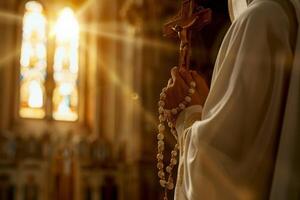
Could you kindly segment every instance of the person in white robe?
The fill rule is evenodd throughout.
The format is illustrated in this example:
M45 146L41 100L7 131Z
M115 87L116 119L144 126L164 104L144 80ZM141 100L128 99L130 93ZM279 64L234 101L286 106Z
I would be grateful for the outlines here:
M190 81L196 81L197 92L193 95L191 105L185 109L171 120L176 121L176 127L180 151L176 186L174 195L175 200L231 200L286 199L291 200L300 199L300 188L299 165L300 159L296 152L300 131L300 83L299 79L300 67L299 53L300 49L298 22L300 18L300 0L247 0L236 0L229 4L230 10L234 12L235 6L242 6L238 2L244 1L245 9L241 12L231 13L231 17L235 18L222 43L215 65L212 81L209 92L203 79L196 72L175 68L171 72L172 78L167 87L166 107L173 108L185 97Z

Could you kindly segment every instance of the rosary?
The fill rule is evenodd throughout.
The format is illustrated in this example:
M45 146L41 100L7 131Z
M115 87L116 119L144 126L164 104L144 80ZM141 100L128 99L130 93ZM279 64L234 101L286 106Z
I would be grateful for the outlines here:
M164 188L164 195L163 200L168 200L168 190L174 190L174 180L172 176L172 171L177 163L177 158L179 147L177 138L177 134L174 123L170 119L172 115L177 115L189 105L192 99L192 95L195 93L196 83L193 81L189 83L189 88L185 97L178 105L177 107L170 109L165 109L166 87L162 89L162 90L158 104L159 120L157 139L158 140L157 153L157 164L159 181L160 185ZM171 37L179 37L180 41L179 58L179 67L188 68L189 64L191 48L190 47L192 30L200 30L206 25L210 23L212 16L211 9L205 9L202 7L197 7L194 0L183 0L182 3L180 12L175 16L173 20L165 24L163 30L164 36ZM171 133L175 138L177 142L175 146L171 152L171 156L169 164L164 168L164 154L163 154L165 146L164 139L167 126L169 127Z

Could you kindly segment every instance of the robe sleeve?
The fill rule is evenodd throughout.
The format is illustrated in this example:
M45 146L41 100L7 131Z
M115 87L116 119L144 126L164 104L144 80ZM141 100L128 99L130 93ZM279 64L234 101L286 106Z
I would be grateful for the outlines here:
M219 52L214 71L210 93L202 110L197 107L190 108L179 115L176 125L180 150L180 154L175 195L175 200L196 200L200 199L209 200L220 199L224 200L245 199L267 199L272 173L272 169L276 147L276 141L280 129L282 106L285 100L285 93L287 78L287 73L292 56L292 50L290 42L288 17L279 4L269 1L259 2L253 3L241 17L233 23L224 40ZM197 113L202 117L195 118Z

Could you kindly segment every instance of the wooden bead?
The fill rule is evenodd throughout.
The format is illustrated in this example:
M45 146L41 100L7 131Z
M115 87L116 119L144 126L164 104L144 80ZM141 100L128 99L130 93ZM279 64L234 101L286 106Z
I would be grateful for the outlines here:
M185 100L186 102L190 103L191 101L191 97L187 96L186 95Z
M174 116L175 115L178 113L176 108L175 108L171 110L171 112Z
M166 94L165 93L161 93L160 96L161 99L165 99L166 98Z
M168 126L171 128L175 127L174 126L172 122L168 122Z
M161 100L158 102L158 105L163 107L165 104L165 102Z
M167 185L167 189L170 190L174 189L174 183L172 182L168 182Z
M174 165L176 165L177 164L177 160L174 158L171 159L171 164Z
M157 159L158 161L162 161L163 159L163 154L162 153L158 153L157 155Z
M166 170L169 174L170 172L171 174L172 168L171 166L167 166L166 169Z
M190 94L194 94L195 92L196 91L192 88L190 88L189 91Z
M158 141L158 146L164 146L164 141L160 141L162 140Z
M172 156L177 156L177 151L173 150L171 153Z
M163 114L164 112L164 111L163 107L160 106L158 110L159 112L159 114Z
M164 145L160 144L158 144L158 150L159 152L163 152L164 148Z
M166 181L164 180L160 180L160 185L163 187L167 186L166 185Z
M194 88L196 87L196 84L193 80L191 83L190 81L190 86Z
M160 178L164 178L165 177L165 173L163 171L159 171L158 174L159 179Z
M166 119L164 115L162 114L159 115L159 120L160 122L164 122Z
M186 106L182 103L180 103L179 106L179 108L183 110L183 108L184 110Z
M161 133L160 132L157 136L158 141L159 140L163 140L164 139L164 135Z
M165 130L165 126L163 124L159 124L158 128L159 132L163 132Z
M164 164L162 162L158 162L157 164L157 168L160 170L163 169Z

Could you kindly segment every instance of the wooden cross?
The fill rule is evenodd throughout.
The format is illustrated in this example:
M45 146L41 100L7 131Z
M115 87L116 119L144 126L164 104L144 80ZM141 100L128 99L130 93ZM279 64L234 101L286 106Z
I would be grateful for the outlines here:
M201 30L205 26L211 22L212 15L212 11L210 9L206 9L202 7L197 7L194 0L182 0L181 10L179 12L172 20L164 25L163 32L164 36L169 37L179 37L180 41L179 62L179 67L189 68L190 57L191 49L191 35L193 30Z

